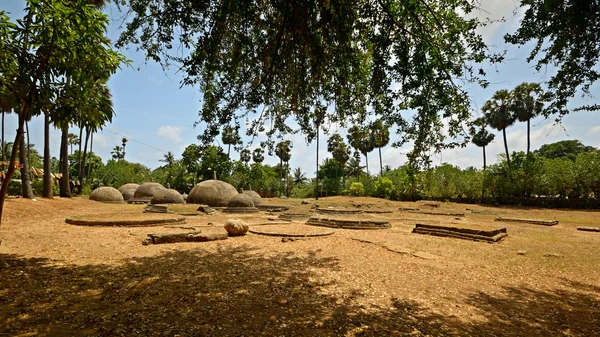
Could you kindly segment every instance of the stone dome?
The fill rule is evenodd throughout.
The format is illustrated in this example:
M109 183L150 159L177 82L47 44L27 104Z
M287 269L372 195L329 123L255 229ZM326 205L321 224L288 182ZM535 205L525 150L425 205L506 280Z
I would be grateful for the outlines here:
M260 205L263 204L263 201L260 195L256 192L252 190L244 190L243 193L251 197L254 204L254 206Z
M128 183L123 185L117 190L122 194L124 200L126 201L134 197L135 191L139 186L139 184L132 183Z
M124 201L123 196L118 190L112 187L99 187L92 192L89 198L91 200L102 202L113 202L118 203Z
M166 188L160 184L158 183L150 182L146 182L142 184L135 190L134 197L135 198L152 198L157 191L166 190Z
M186 202L190 204L204 204L213 207L225 207L233 196L238 194L237 190L231 185L225 182L218 180L206 180L193 187L188 196Z
M238 193L238 194L232 197L229 201L227 205L227 207L254 207L254 204L252 199L249 195L242 193Z
M165 189L163 190L159 190L155 191L154 195L151 201L151 204L183 204L184 200L181 194L177 191L173 189Z

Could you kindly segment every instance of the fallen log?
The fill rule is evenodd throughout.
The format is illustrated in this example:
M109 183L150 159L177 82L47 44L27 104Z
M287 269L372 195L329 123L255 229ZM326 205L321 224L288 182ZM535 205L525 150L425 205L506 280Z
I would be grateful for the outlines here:
M228 237L227 233L218 233L204 234L197 232L193 232L189 233L183 233L161 234L148 234L148 236L142 243L143 245L154 244L176 243L179 242L203 242L219 240L224 240Z

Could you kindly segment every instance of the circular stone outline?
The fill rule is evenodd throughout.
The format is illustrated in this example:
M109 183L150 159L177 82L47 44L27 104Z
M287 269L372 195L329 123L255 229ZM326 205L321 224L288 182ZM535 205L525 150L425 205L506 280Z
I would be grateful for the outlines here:
M263 231L258 229L250 228L249 231L251 233L261 235L277 237L315 237L328 236L333 234L336 232L333 230L324 230L326 231L320 233L306 234L295 234L280 232L273 232Z
M135 227L156 226L166 224L172 224L185 223L186 221L185 217L181 216L172 216L167 218L131 220L98 220L99 217L105 216L126 215L126 216L137 215L141 217L147 216L147 215L135 213L106 213L102 214L92 214L75 216L64 219L67 224L82 226L108 226L131 227ZM85 217L95 217L95 219L85 219Z

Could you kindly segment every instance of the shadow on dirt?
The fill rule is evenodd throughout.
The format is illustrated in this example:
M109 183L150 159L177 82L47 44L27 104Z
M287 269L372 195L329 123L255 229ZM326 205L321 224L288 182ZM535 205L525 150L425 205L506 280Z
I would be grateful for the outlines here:
M135 259L119 267L89 266L55 266L44 260L0 255L11 267L0 270L0 335L17 335L22 334L64 336L86 335L105 336L255 336L259 335L272 336L425 336L469 335L478 336L587 336L600 335L600 289L582 284L569 284L569 290L542 291L508 288L500 297L482 293L472 294L463 305L473 305L486 319L467 322L437 314L414 302L394 298L392 308L361 308L355 301L362 293L334 295L335 282L321 283L316 281L318 271L336 269L338 265L336 259L319 257L317 252L301 257L289 254L278 254L268 257L257 254L248 247L223 249L217 254L200 251L182 251L166 253L157 257Z

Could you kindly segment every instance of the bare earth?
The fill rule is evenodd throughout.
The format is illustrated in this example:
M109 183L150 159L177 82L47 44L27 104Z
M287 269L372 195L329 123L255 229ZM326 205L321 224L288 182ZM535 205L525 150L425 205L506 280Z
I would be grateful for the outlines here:
M388 210L395 210L388 214L366 214L337 217L389 220L393 228L384 230L336 230L333 235L291 240L253 234L221 241L142 246L142 240L150 233L187 232L193 227L207 233L221 231L226 218L240 218L257 227L269 222L277 223L272 230L304 230L300 221L287 225L276 219L277 214L257 213L249 215L227 214L188 216L186 224L133 227L78 226L65 224L66 217L95 213L105 219L112 213L141 213L145 205L103 204L81 198L44 200L11 199L6 201L4 218L0 230L0 259L9 265L0 266L0 336L430 336L600 336L600 233L576 231L579 226L600 227L600 212L493 207L442 203L440 208L429 208L421 203L395 202L371 198L335 197L317 201L320 206ZM496 244L414 234L410 231L418 223L487 228L507 227L509 237ZM559 220L559 225L550 227L529 224L494 222L497 216L552 220ZM438 212L465 212L465 217L417 214L398 210L400 206ZM292 205L291 213L308 213L311 205L301 205L300 200L273 200L266 203ZM196 205L169 207L181 213L193 211ZM472 214L467 208L482 212Z

